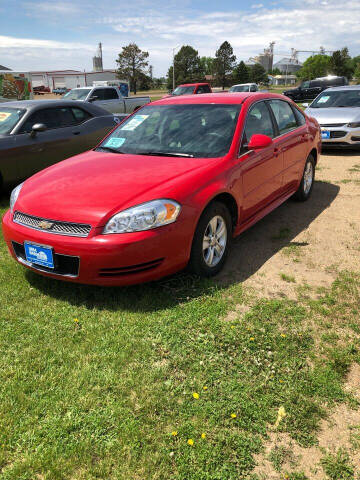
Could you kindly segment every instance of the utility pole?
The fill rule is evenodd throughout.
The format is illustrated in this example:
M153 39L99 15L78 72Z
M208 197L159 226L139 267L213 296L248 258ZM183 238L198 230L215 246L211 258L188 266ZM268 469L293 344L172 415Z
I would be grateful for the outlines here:
M177 46L172 49L173 55L173 91L175 88L175 51L179 46L179 45Z

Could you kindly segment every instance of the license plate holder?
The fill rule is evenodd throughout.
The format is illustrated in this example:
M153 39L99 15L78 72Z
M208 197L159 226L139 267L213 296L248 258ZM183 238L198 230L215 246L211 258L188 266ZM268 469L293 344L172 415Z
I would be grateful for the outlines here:
M330 138L330 131L328 130L321 130L321 136L323 140L331 139Z
M25 241L24 245L26 260L30 263L41 266L51 269L54 269L54 255L52 247L40 245Z

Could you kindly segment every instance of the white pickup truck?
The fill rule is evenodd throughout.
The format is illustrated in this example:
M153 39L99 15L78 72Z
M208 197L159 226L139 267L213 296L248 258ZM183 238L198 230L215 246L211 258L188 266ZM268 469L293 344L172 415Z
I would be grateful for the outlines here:
M131 97L123 96L119 86L92 86L86 87L74 88L67 93L61 98L68 100L73 100L89 102L94 102L94 104L103 108L112 113L125 113L129 114L151 101L149 96L135 97Z

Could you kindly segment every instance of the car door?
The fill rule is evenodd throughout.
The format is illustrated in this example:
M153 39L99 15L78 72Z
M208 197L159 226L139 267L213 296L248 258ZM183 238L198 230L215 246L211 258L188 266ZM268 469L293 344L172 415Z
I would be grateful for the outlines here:
M118 93L116 89L112 87L104 89L103 90L103 99L102 101L97 103L97 105L99 105L108 111L114 113L121 113L125 112L123 107L122 109L123 101L119 99L119 97Z
M246 221L280 195L282 187L283 163L283 156L278 144L279 143L275 138L276 132L273 118L265 101L257 101L248 111L245 123L241 145L239 159L241 167L242 214L242 220ZM253 150L249 151L247 145L254 134L262 134L274 139L273 143L267 147L257 151Z
M283 100L274 99L267 101L275 119L278 131L277 142L283 154L284 169L283 186L284 192L289 191L297 187L299 180L299 176L303 168L307 153L307 144L309 140L309 136L308 127L306 123L305 118L296 108L291 106L287 101Z
M19 178L26 178L48 166L58 162L73 155L77 142L78 130L76 130L76 120L69 107L52 107L37 110L24 120L16 137L16 148L14 153L16 157ZM38 132L31 136L32 126L37 123L41 123L47 126L46 131Z
M117 123L111 114L102 116L93 116L91 113L80 107L71 107L71 110L75 118L76 123L73 130L73 133L76 137L76 141L73 142L72 152L71 155L75 155L94 148L106 135L110 131L115 127Z
M310 99L315 99L324 88L323 87L323 82L315 80L311 80L310 83L307 94L307 98Z

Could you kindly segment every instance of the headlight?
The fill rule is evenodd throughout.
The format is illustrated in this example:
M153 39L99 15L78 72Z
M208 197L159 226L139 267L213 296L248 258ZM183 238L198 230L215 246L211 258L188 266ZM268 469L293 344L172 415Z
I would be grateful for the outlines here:
M13 211L14 207L19 195L23 185L23 183L20 184L12 190L10 198L10 209L13 214Z
M346 125L351 128L356 128L360 127L360 122L353 122L355 123L350 123Z
M173 223L177 218L181 208L179 204L173 200L163 199L159 199L136 206L123 211L113 216L104 227L103 234L122 233L141 231L147 230Z

